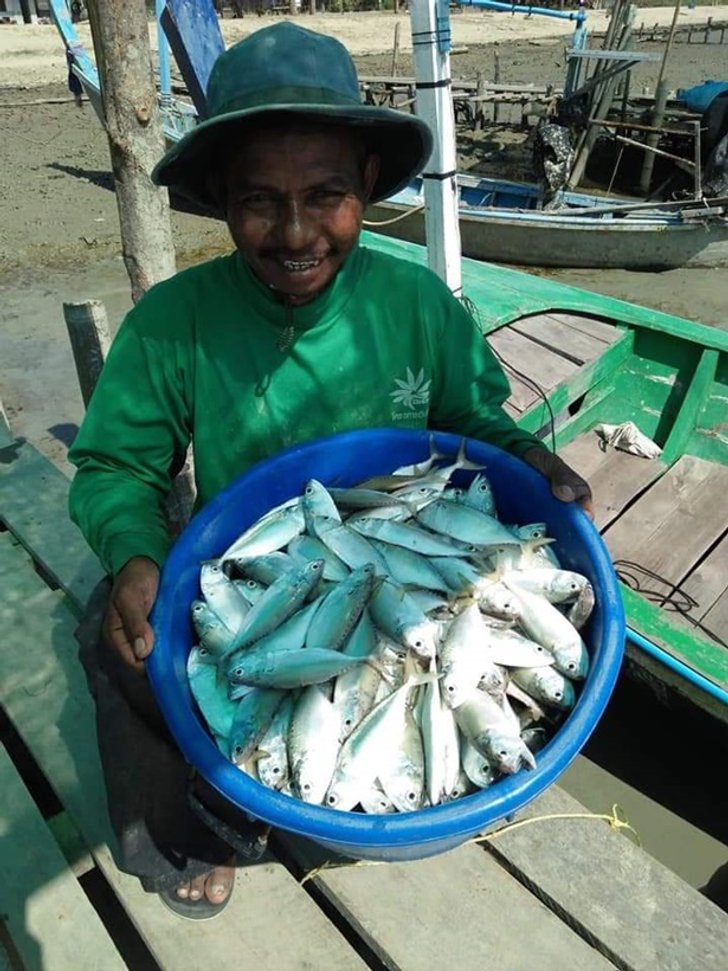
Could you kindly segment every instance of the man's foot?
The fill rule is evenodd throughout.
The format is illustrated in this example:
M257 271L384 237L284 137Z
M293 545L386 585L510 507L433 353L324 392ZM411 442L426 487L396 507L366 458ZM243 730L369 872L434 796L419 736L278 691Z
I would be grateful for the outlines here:
M164 903L178 915L192 919L209 919L221 912L228 903L233 889L235 876L234 857L228 865L217 867L193 880L182 884L173 890L160 893L160 897Z

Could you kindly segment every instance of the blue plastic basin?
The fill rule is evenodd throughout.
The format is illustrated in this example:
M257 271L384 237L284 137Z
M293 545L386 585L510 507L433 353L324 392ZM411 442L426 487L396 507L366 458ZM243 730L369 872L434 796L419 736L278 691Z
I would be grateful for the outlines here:
M163 568L158 598L152 616L157 644L147 664L151 682L171 732L188 762L214 787L241 810L276 827L310 838L332 851L356 858L390 861L423 858L454 848L496 821L508 817L539 795L563 773L585 744L607 705L619 672L625 640L625 620L618 586L608 552L595 528L579 508L554 500L544 479L522 461L488 445L470 439L467 457L486 466L502 521L518 523L546 522L563 565L587 575L595 589L596 603L585 637L591 656L591 667L573 711L548 745L537 756L537 768L501 780L492 787L444 805L410 813L379 815L345 812L311 805L268 789L241 772L220 753L207 731L187 685L186 659L194 641L189 606L199 594L200 562L223 552L241 532L272 507L302 492L307 479L316 478L327 485L346 486L430 456L429 432L385 429L349 432L297 446L259 464L238 479L196 515L173 548ZM462 439L449 434L435 434L438 450L455 455Z

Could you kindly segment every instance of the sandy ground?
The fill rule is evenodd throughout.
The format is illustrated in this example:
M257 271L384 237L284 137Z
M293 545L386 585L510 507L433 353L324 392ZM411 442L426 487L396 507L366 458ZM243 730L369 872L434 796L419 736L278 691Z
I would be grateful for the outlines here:
M62 46L53 25L0 27L0 172L0 199L5 199L0 224L0 278L30 265L73 266L119 253L118 221L104 133L89 105L78 111L72 103L41 103L50 98L66 99L66 66ZM494 41L498 42L502 82L564 83L565 43L574 26L568 21L482 12L455 13L452 23L455 44L468 50L452 58L453 75L473 79L479 70L491 78L494 70ZM386 74L391 70L391 48L395 22L400 22L401 47L400 74L411 72L409 22L405 16L370 14L300 16L298 22L339 36L355 55L361 74ZM671 87L687 86L724 74L728 45L675 45L667 74ZM465 165L487 171L507 171L512 178L527 174L518 168L518 154L512 151L513 138L501 132L474 137L468 132L461 132L461 157ZM226 231L218 223L185 213L173 213L174 233L180 259L187 262L228 245ZM221 21L227 44L269 22L272 18L249 17ZM728 6L684 10L680 23L728 20ZM639 89L653 85L658 65L649 63L635 71L633 85ZM645 12L645 23L670 23L672 8L652 8ZM590 30L596 32L607 24L603 10L589 13ZM78 24L82 39L91 48L88 24ZM661 44L641 44L640 49L660 54Z
M119 225L105 135L89 104L78 110L67 97L65 57L54 27L42 26L0 26L0 349L0 398L12 419L15 432L26 435L66 471L65 450L83 413L60 302L98 298L105 302L113 332L130 304L128 283L120 256ZM453 75L473 79L478 69L493 77L494 41L498 40L502 81L562 84L565 66L564 47L572 28L568 22L486 13L462 13L452 16L455 43L469 50L452 58ZM549 271L548 276L728 328L728 298L723 281L724 271L678 271L650 276L619 271L578 271ZM410 72L408 18L385 14L302 17L300 23L338 35L354 53L361 74L389 74L394 23L400 20L402 47L400 73ZM184 212L172 212L179 267L230 248L226 229L220 223ZM693 85L710 78L725 77L728 45L679 45L673 49L667 74L671 87ZM514 132L486 132L474 141L469 133L460 131L460 158L495 172L515 165ZM252 16L242 21L222 21L227 43L271 21ZM680 21L728 20L728 7L703 7L685 12ZM670 23L672 8L645 10L644 23ZM635 84L654 85L657 64L642 66ZM605 15L596 11L588 16L593 32L604 26ZM640 49L661 53L662 44L642 44ZM87 25L80 25L81 34L89 42Z

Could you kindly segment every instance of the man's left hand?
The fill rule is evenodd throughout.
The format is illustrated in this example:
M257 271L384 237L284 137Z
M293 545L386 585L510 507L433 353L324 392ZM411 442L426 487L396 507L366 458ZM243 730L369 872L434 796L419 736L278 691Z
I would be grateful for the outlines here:
M589 517L593 519L592 493L588 483L580 476L558 456L544 447L537 446L527 450L522 456L523 460L542 474L549 480L553 495L558 499L565 502L575 501L579 504Z

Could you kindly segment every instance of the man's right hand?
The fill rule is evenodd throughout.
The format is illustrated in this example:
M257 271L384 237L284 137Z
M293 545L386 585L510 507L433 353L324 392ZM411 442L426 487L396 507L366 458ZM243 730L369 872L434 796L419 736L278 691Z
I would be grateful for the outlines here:
M143 670L143 662L153 648L154 636L148 618L157 595L160 571L156 563L147 557L132 557L115 577L102 629L105 641L117 652L125 663L138 670Z

